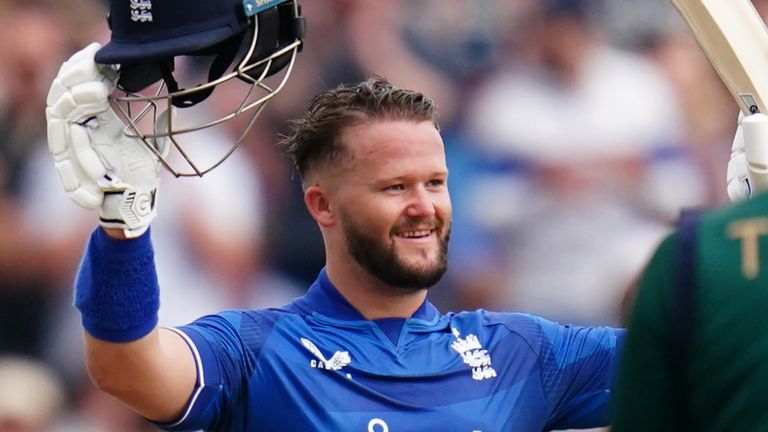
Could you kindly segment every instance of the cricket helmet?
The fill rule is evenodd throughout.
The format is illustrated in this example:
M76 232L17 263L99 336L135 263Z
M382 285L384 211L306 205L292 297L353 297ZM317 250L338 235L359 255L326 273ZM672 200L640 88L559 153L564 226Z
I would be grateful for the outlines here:
M108 22L111 32L111 40L95 54L95 61L101 64L118 65L117 91L112 95L113 106L125 123L125 134L143 140L175 176L201 176L221 164L239 145L268 101L283 88L291 72L305 34L305 23L297 0L110 0ZM245 113L250 115L228 151L203 166L190 155L179 136L202 129L219 125ZM167 137L181 156L181 163L189 166L179 169L179 164L154 150L153 140ZM226 92L224 104L217 102L212 110L199 103L209 98L220 87L238 85L238 90Z

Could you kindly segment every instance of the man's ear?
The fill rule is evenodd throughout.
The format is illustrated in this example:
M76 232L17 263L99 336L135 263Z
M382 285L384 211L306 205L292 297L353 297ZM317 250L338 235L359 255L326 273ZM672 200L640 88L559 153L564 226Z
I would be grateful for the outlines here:
M305 204L311 216L320 226L327 227L333 225L335 222L335 215L331 208L331 203L328 189L316 184L305 189L304 196Z

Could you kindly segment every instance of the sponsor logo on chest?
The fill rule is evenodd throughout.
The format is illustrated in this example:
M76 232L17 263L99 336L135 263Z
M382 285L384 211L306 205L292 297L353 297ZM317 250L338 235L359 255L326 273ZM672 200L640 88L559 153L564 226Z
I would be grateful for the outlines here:
M348 351L337 351L327 360L318 347L311 341L302 337L300 340L303 346L316 357L310 360L310 367L314 368L334 371L338 371L352 362L350 355Z

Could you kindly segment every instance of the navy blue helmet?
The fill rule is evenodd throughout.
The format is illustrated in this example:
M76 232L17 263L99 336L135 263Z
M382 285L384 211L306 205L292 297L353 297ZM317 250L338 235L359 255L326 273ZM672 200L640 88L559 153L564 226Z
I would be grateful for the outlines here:
M118 65L119 75L116 88L124 94L114 96L115 105L121 107L127 135L146 139L169 136L192 168L191 173L176 169L163 159L165 166L177 176L201 175L219 165L233 150L207 168L201 168L189 158L176 140L179 135L222 123L250 110L254 119L269 100L283 88L289 76L305 35L305 23L297 0L110 0L108 20L112 39L96 53L95 61L101 64ZM231 81L238 81L246 85L240 94L242 98L230 112L217 113L218 117L205 120L200 124L174 122L172 115L160 115L161 112L194 107L212 94L216 88ZM190 85L184 85L184 77L190 75L190 69L203 78ZM155 119L149 132L142 131L141 126L151 113ZM158 117L171 124L156 125ZM235 146L243 139L244 131Z

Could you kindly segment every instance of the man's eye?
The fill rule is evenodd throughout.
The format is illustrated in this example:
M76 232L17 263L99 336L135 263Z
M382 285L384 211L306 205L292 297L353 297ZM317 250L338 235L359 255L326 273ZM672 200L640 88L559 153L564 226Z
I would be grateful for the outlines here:
M401 191L405 189L405 186L401 184L394 184L396 185L391 185L385 188L385 190L392 191Z
M441 179L434 179L436 180L432 180L427 183L427 186L431 188L434 188L442 186L445 184L445 181Z

